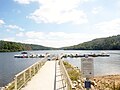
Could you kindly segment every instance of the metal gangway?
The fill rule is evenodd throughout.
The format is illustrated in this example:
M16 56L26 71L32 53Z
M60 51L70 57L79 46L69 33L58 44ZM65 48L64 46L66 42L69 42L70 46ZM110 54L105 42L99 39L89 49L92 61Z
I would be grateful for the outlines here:
M2 90L75 90L75 87L74 87L70 78L67 72L62 60L61 59L55 60L47 61L46 57L45 59L41 60L38 62L37 62L23 71L19 73L16 75L15 76L14 80L5 86Z

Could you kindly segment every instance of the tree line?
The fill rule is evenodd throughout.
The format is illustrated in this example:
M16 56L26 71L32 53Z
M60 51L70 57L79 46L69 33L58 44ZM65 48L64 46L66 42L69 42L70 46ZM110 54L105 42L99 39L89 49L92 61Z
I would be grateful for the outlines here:
M80 44L67 47L58 48L46 47L41 45L29 44L19 43L15 42L5 41L1 40L0 43L0 52L14 52L19 51L34 50L57 50L55 49L60 50L120 50L120 35L116 35L118 36L114 36L105 38L101 38L95 39L91 41L85 42Z
M91 41L85 42L77 45L66 47L61 48L61 49L68 50L120 50L120 35L116 35L118 36L114 36L105 38L101 38L95 39Z
M51 47L47 47L39 45L29 44L17 43L17 42L3 41L1 39L0 44L0 52L14 52L19 51L32 50L48 50L53 49Z

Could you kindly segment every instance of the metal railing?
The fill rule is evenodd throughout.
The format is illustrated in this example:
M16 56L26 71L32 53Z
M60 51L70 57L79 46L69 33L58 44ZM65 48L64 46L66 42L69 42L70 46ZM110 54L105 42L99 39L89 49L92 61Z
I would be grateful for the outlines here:
M5 86L3 90L20 90L30 79L31 81L31 79L40 69L45 63L47 61L44 60L40 60L42 61L37 62L31 66L21 72L16 75L15 76L14 80L7 85Z
M75 90L75 87L73 85L71 80L65 67L62 60L59 61L61 71L63 75L63 79L64 78L67 90Z

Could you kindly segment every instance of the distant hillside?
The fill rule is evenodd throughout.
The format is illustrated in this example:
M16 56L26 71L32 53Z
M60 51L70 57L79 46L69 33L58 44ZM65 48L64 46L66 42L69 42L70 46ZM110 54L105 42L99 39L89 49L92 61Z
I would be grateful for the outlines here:
M41 45L27 44L20 43L7 41L0 41L0 52L11 52L18 51L31 50L47 50L54 49L54 48L42 46Z
M50 50L57 49L72 50L120 50L120 35L116 35L118 36L114 36L105 38L101 38L95 39L91 41L85 42L77 45L66 47L60 48L56 48L46 47L41 45L29 44L20 43L7 41L0 41L0 52L13 52L17 51L32 50Z
M118 36L114 36L105 38L101 38L95 39L91 41L86 42L76 45L68 47L64 47L60 49L69 50L120 50L120 35L116 35Z

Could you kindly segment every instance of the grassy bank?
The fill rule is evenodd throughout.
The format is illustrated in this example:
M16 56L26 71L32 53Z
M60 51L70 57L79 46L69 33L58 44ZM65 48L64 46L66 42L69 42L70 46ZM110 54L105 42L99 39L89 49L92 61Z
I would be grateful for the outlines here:
M96 90L120 90L120 75L107 75L105 76L99 76L92 78L91 79L92 83L93 82L95 81L96 85L92 84L93 88ZM84 81L82 77L81 78L81 74L79 70L77 69L79 68L76 68L69 63L65 61L64 60L64 64L69 76L70 76L70 78L75 86L75 82L76 84L76 90L82 90L81 87L84 87ZM79 80L80 82L81 83L78 82Z
M76 80L80 79L81 74L80 74L79 70L75 69L72 65L67 62L63 61L65 62L63 62L67 71L69 75L71 80L74 81L78 81Z
M63 63L64 63L66 69L71 80L76 89L74 90L82 90L83 89L83 85L80 85L82 84L78 81L81 81L81 74L79 69L73 66L69 63L64 61Z

